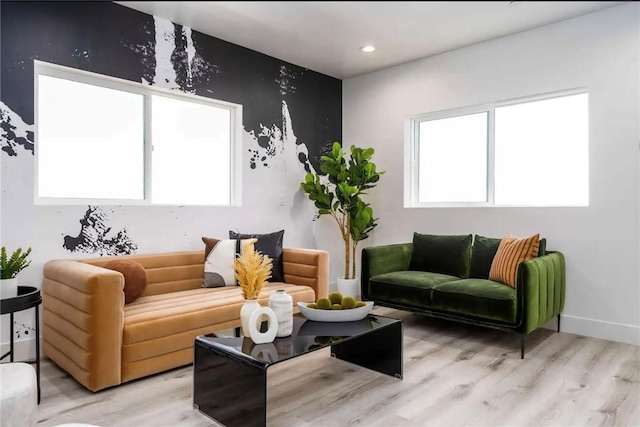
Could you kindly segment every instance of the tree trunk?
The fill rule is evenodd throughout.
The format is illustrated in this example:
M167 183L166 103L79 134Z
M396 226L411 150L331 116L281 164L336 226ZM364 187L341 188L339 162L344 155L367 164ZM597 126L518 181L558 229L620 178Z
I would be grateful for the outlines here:
M343 232L343 237L345 244L345 267L344 278L349 280L350 262L351 257L350 254L350 216L346 214L346 218L345 224L346 222L346 228Z
M345 265L344 278L347 279L349 278L349 271L350 263L349 265L350 259L350 245L349 238L350 237L346 236L344 237L345 241Z
M352 265L351 263L352 269L352 273L351 278L355 278L356 276L356 250L358 243L359 242L354 241L353 243L352 250L352 254L351 252L352 258Z

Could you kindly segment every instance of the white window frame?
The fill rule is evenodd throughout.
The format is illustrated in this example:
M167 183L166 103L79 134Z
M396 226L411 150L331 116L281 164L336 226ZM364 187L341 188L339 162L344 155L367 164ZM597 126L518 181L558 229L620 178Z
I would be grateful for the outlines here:
M469 207L473 208L484 207L525 207L530 205L495 205L495 108L582 94L588 94L588 89L584 87L576 88L495 102L473 106L440 111L411 116L405 119L404 132L404 208ZM421 122L474 114L488 112L487 149L487 200L483 202L419 202L419 128ZM586 206L589 204L577 206L573 205L553 205L553 207L575 207ZM545 207L539 205L533 207Z
M229 204L216 205L210 204L189 204L189 206L206 206L237 207L241 206L242 194L242 138L243 132L242 121L243 109L242 105L229 102L143 84L126 80L40 61L34 59L34 109L35 137L34 199L35 205L128 205L165 206L182 206L187 205L182 203L178 204L154 203L151 199L152 182L151 177L153 156L151 111L152 105L152 96L160 96L222 108L230 111L230 197ZM123 199L39 197L38 181L39 164L38 147L38 93L38 78L41 75L58 78L121 91L144 95L144 199L139 200Z

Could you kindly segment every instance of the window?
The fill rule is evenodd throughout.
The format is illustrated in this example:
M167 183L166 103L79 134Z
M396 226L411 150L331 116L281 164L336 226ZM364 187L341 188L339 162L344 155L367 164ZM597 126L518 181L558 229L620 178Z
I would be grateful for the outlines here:
M418 196L420 202L483 202L487 200L487 142L488 116L487 112L482 112L441 119L420 122L418 130L419 175Z
M407 122L405 184L405 207L450 206L588 206L588 93L575 91L510 102L501 102L483 106L436 113L411 118Z
M62 204L151 204L174 205L238 205L240 200L241 139L242 106L156 88L53 65L36 62L36 202Z
M153 113L152 128L153 141L152 190L152 201L165 204L199 204L220 205L229 204L231 183L230 156L230 110L206 104L153 95L151 100ZM206 187L216 191L205 191Z

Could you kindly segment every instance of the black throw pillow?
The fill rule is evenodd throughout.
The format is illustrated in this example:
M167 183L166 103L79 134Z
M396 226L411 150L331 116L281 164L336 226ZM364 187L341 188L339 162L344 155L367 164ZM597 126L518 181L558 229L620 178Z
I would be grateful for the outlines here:
M267 281L272 282L284 282L283 263L283 242L284 230L266 234L249 234L239 233L229 230L229 238L234 239L241 239L256 238L257 241L254 246L256 251L269 256L273 262L272 277Z

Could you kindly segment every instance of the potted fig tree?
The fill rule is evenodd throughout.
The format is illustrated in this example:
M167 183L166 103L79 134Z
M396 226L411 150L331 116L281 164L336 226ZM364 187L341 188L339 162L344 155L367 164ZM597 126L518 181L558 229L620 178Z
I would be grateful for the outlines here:
M24 253L21 248L19 248L12 252L10 258L7 254L7 249L3 246L0 250L0 297L3 299L16 297L18 284L16 276L21 271L27 267L32 262L27 260L27 258L31 252L30 246Z
M349 159L339 142L334 142L330 155L321 157L320 170L327 175L323 176L317 173L307 173L305 181L301 183L302 189L318 210L318 215L329 215L335 220L344 243L344 276L337 279L338 291L344 295L356 297L358 290L358 281L356 277L356 250L359 242L368 238L370 233L377 225L377 218L374 218L372 207L362 199L366 195L367 191L375 187L384 172L376 170L376 165L372 161L374 149L351 146Z

